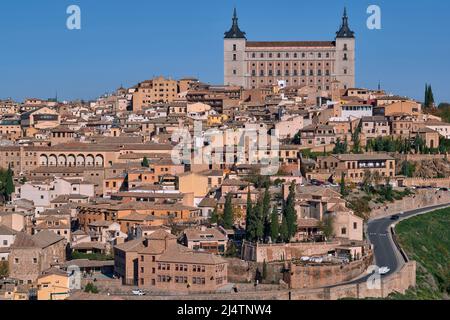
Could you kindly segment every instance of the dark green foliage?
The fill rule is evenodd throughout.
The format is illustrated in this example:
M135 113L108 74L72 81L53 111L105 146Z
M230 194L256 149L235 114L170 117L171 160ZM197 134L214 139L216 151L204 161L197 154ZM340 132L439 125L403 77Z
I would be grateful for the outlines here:
M13 177L14 179L14 173L11 169L10 166L7 170L1 169L0 170L0 194L3 195L4 199L10 200L11 195L14 191L14 182Z
M322 221L319 222L319 227L322 231L327 241L333 237L334 235L334 219L331 215L327 215L325 216L324 216Z
M114 260L114 257L111 255L107 255L99 253L84 253L76 252L76 251L71 254L72 260L85 259L95 261L107 261Z
M341 142L340 138L338 138L335 145L335 148L334 148L332 153L335 154L343 154L347 153L348 148L348 144L345 138L344 142Z
M213 224L220 224L220 217L218 213L217 207L215 207L211 215L210 219L210 223Z
M147 157L144 157L142 163L142 167L147 167L147 169L150 165L149 161Z
M435 102L432 87L431 85L426 84L425 89L424 107L424 109L429 109L433 107Z
M232 196L230 192L229 194L227 194L225 202L223 218L222 225L225 229L229 229L233 228L234 224L234 212L232 204Z
M86 286L84 290L84 292L89 293L98 294L99 292L98 288L91 282L89 282Z
M295 208L295 193L296 185L293 181L289 189L289 194L287 199L285 205L283 213L286 218L286 220L288 228L288 232L289 238L292 238L297 232L297 214Z
M279 237L280 231L279 219L278 212L276 206L274 206L271 215L271 222L270 229L272 242L277 242Z
M389 298L396 299L431 300L441 300L450 294L450 224L450 209L443 209L403 221L397 226L396 231L400 243L410 259L416 261L418 265L417 272L417 284L416 288L409 290L405 295L395 294Z
M263 210L263 215L262 219L263 225L263 238L266 242L269 237L270 237L271 233L271 226L270 228L271 220L271 208L270 206L271 198L270 194L269 189L266 189L264 194L262 206Z
M234 242L230 242L225 253L225 256L230 258L234 258L238 257L238 251Z
M340 187L340 192L343 197L346 197L348 194L348 192L345 180L345 175L343 172L341 176Z
M8 277L9 275L9 266L7 261L0 261L0 278L4 277Z
M402 167L401 174L409 178L412 178L414 175L416 169L415 165L407 161L405 161L402 165Z
M288 227L287 220L285 216L283 214L282 221L280 229L280 237L281 241L286 243L290 242L290 239Z

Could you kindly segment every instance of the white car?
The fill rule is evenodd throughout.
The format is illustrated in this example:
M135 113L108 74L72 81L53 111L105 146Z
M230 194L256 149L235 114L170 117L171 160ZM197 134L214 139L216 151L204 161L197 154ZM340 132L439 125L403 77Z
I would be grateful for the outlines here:
M133 290L132 293L133 295L138 296L144 296L145 294L145 292L141 290Z
M303 256L305 257L301 257L301 261L303 262L307 262L310 261L311 258L307 256Z
M387 267L381 267L378 271L378 272L380 275L384 275L390 272L390 269Z
M316 263L321 263L323 262L323 258L321 257L314 257L310 259L311 262Z

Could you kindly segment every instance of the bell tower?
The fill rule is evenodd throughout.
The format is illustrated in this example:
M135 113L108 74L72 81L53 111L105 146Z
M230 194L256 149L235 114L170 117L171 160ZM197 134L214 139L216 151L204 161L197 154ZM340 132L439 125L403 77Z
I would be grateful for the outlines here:
M342 19L342 24L339 30L336 34L336 47L335 76L335 80L339 81L343 89L346 89L355 87L355 33L350 29L348 20L347 11L345 7L344 12Z
M246 75L245 55L246 43L246 39L245 32L241 31L238 24L237 10L235 8L234 10L231 29L225 33L224 42L224 85L234 85L246 87L245 79Z

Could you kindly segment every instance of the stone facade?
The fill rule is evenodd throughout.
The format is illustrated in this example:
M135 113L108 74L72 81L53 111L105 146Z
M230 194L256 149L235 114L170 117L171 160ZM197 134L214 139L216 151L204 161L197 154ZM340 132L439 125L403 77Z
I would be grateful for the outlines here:
M310 86L320 90L331 91L333 82L338 81L343 89L355 87L355 40L354 33L349 29L347 13L344 12L341 28L337 33L335 41L259 42L247 41L245 33L239 29L237 15L235 10L231 30L225 33L224 46L224 84L241 86L248 90L266 86L277 85L279 81L283 81L287 86Z

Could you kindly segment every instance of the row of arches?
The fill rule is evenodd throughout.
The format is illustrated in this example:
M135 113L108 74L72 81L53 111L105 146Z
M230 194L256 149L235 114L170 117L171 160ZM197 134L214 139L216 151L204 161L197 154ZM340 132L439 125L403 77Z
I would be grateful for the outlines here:
M86 155L82 154L74 155L76 154L71 154L67 155L63 154L58 155L56 154L52 154L48 155L42 154L39 160L40 166L61 167L104 167L104 157L100 154L96 155L90 154Z

